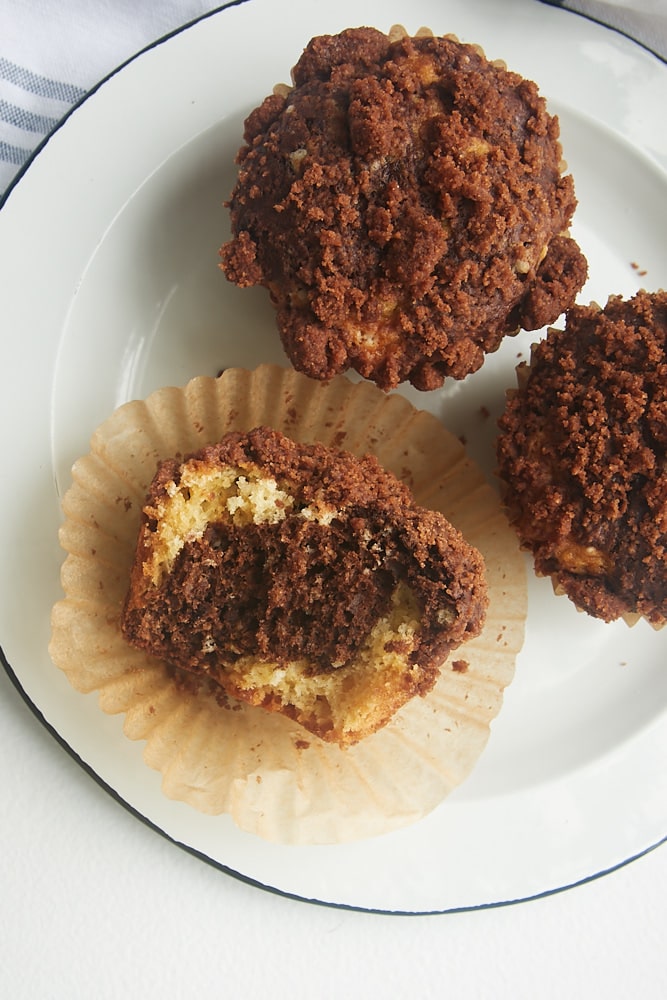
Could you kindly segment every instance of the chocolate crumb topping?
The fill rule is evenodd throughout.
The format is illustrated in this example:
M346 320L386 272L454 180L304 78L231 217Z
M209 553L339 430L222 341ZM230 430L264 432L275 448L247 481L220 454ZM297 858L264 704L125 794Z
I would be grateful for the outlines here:
M667 615L667 354L667 292L639 292L628 300L613 295L604 308L577 305L567 312L565 330L552 330L533 350L530 366L519 366L521 388L511 395L499 424L498 461L510 515L523 544L533 552L537 572L552 577L578 607L607 622L626 615L641 615L654 625L663 625Z
M369 27L313 38L293 69L293 89L271 95L247 118L236 186L229 202L233 238L221 248L222 266L229 280L241 286L264 285L271 293L285 350L296 369L321 380L352 368L387 390L407 380L420 389L436 389L448 375L460 379L480 367L487 353L496 350L505 335L551 323L571 304L586 278L587 264L575 242L564 234L576 206L572 177L562 175L558 119L549 115L534 83L485 58L478 47L431 36L391 38Z

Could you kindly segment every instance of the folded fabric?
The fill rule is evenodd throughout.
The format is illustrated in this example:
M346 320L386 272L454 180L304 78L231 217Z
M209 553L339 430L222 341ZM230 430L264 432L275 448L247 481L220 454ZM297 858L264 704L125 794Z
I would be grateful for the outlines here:
M203 15L226 5L197 0L70 0L64 4L49 0L0 0L0 197L46 135L53 130L66 113L108 74L135 54L166 34ZM635 39L662 58L667 58L667 15L664 10L665 0L555 0L540 0L607 24Z
M0 196L42 140L74 105L107 75L146 46L173 30L225 4L194 0L76 0L58 3L53 0L32 0L18 3L14 0L0 0Z
M635 40L664 60L667 60L667 16L665 0L629 0L625 3L618 0L541 0L541 2L583 15L594 21L612 28Z

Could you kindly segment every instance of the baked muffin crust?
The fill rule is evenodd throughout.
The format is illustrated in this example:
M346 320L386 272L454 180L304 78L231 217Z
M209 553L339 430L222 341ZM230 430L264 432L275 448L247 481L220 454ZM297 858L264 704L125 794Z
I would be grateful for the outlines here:
M352 368L387 390L407 380L422 390L439 387L447 376L461 378L480 367L487 352L496 350L505 335L551 323L572 303L586 276L586 262L575 242L564 234L576 206L572 176L562 176L558 119L549 115L535 84L486 59L477 48L452 39L427 36L393 38L369 27L312 39L293 70L293 89L269 96L246 120L238 181L229 203L233 238L220 249L226 277L240 286L264 285L271 293L285 350L296 369L321 380Z
M521 387L509 399L499 424L498 463L509 513L524 546L533 552L537 573L552 576L559 587L582 609L606 622L625 616L642 616L657 627L664 624L667 614L667 356L667 292L639 292L628 300L613 295L603 310L596 306L574 306L568 313L564 331L552 330L533 350L530 366L519 370Z

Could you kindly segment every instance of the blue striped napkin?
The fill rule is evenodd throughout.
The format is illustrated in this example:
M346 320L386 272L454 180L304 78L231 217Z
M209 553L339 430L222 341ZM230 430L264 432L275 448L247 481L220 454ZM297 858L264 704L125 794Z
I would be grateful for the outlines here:
M137 52L170 31L224 4L195 0L35 0L18 3L14 0L0 0L0 197L43 139L78 101L105 76ZM541 0L585 15L612 26L636 39L663 58L667 58L667 17L664 0Z
M203 14L224 5L224 0L214 3L203 0L44 0L0 0L0 197L43 139L73 106L107 75L133 55L157 39Z
M42 137L51 131L66 112L86 94L86 88L37 73L0 55L0 163L0 191L4 186L3 181L8 182L15 171L27 161L34 147Z

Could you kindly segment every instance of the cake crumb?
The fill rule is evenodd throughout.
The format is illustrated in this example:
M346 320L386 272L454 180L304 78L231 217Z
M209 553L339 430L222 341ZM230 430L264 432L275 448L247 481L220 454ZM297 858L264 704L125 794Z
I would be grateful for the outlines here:
M271 428L260 427L248 432L231 432L180 462L171 458L162 462L148 491L120 627L128 643L166 661L196 684L215 684L236 701L283 713L320 739L348 746L386 724L404 702L433 688L447 653L480 632L488 603L483 558L440 513L417 505L407 486L370 455L360 457L316 443L300 444ZM368 696L373 686L381 695Z

